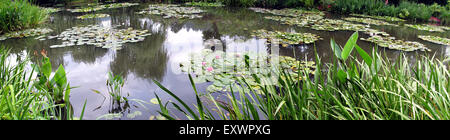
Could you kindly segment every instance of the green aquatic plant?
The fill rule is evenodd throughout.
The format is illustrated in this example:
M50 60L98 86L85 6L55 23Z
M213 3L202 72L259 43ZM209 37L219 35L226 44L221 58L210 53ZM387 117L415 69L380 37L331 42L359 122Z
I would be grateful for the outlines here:
M291 45L304 44L308 44L313 43L321 38L317 35L309 33L294 33L275 31L269 31L262 29L260 30L253 31L252 35L257 37L267 39L267 40L269 43L274 44L276 43L286 47L286 46Z
M215 3L209 2L189 2L185 3L185 5L190 6L206 7L223 7L224 5L222 3L218 2L213 2Z
M36 28L34 29L29 29L18 31L6 33L0 36L0 41L12 38L20 38L36 36L44 36L44 35L54 31L48 28Z
M68 99L70 91L70 88L65 75L64 69L60 66L56 72L55 71L52 78L50 78L50 73L52 73L51 65L48 59L45 55L45 51L42 52L44 54L41 66L34 65L30 69L26 68L31 64L29 58L22 59L18 58L14 59L14 55L10 54L10 50L3 47L0 50L0 78L2 79L0 82L0 120L52 120L77 119L73 115L73 110ZM83 119L84 105L79 119Z
M93 5L88 7L76 9L68 9L66 10L74 13L83 12L92 12L107 9L119 8L135 6L136 5L140 5L137 3L110 3L112 4L98 5Z
M313 10L295 9L288 8L282 9L271 9L259 8L251 7L253 8L249 8L249 9L259 13L267 13L279 16L296 17L301 17L314 15L323 16L325 15L325 13L321 11Z
M387 16L374 16L359 14L350 14L351 16L355 16L360 17L369 18L381 20L392 22L402 22L406 21L406 20L395 17Z
M438 44L446 45L450 45L450 39L448 38L441 37L435 36L428 36L424 35L420 35L417 37L423 40L424 40Z
M70 46L85 45L92 45L98 47L114 49L121 49L124 43L132 43L139 42L144 40L146 36L151 35L151 33L148 33L148 30L134 30L133 28L121 29L115 29L119 26L109 27L104 27L97 25L88 25L90 26L73 27L64 31L60 35L54 36L49 36L48 39L52 39L56 38L65 41L60 45L53 45L49 47L51 48L66 47Z
M350 17L346 17L348 18L344 18L344 20L356 22L358 22L371 25L386 25L393 26L397 26L399 25L389 23L384 21L372 19L370 18L362 18Z
M239 78L245 78L249 84L251 86L255 89L259 89L257 85L255 85L257 80L278 78L276 77L280 75L277 73L280 68L284 69L293 75L297 74L297 71L306 71L311 74L314 73L315 67L314 62L298 61L290 57L274 55L262 54L253 52L243 53L232 53L220 51L213 51L205 48L201 53L195 53L191 54L189 60L181 63L180 66L181 71L194 74L193 79L194 83L199 84L197 83L211 82L212 84L207 87L207 91L212 92L229 92L235 87ZM296 80L300 80L309 75L296 75ZM251 75L258 75L259 79L256 79ZM275 83L266 83L269 84L277 84Z
M203 15L199 15L204 12L204 11L196 7L182 7L177 5L173 5L169 4L170 5L162 4L158 4L154 5L149 5L149 8L139 12L136 13L139 14L158 15L164 16L162 17L165 18L179 18L177 19L187 18L192 19L197 18L201 18L202 16Z
M109 72L108 75L108 79L106 83L106 84L108 88L108 92L113 102L121 103L123 101L128 101L128 99L127 98L123 96L122 89L124 85L125 82L122 76L120 75L115 75L111 72Z
M233 91L224 95L226 99L217 98L210 94L203 95L199 93L191 75L189 75L196 101L194 107L188 106L187 103L157 81L154 81L163 91L174 98L177 102L165 103L157 96L160 107L159 113L164 117L171 120L178 119L209 120L316 120L445 120L450 119L449 103L448 93L450 86L450 76L447 65L436 59L422 56L412 63L405 55L401 55L393 61L380 55L377 51L372 51L371 55L359 47L356 43L358 39L358 34L354 33L343 47L331 40L330 44L333 51L331 64L322 64L320 59L316 53L317 68L326 67L324 71L316 71L313 78L308 78L296 83L291 79L295 78L277 79L284 86L267 85L261 84L262 94L255 94L250 86L246 86L245 78L241 82L240 86ZM185 116L176 116L172 112L180 112ZM174 110L169 110L170 105L176 106ZM362 60L355 56L355 50ZM201 99L207 100L208 104L204 103ZM283 76L290 77L288 73Z
M48 13L54 13L62 11L62 9L60 8L46 7L41 7L41 9L42 9Z
M67 80L66 73L64 68L61 64L52 76L52 67L51 63L49 59L46 55L46 51L44 49L44 51L40 53L44 56L43 57L40 65L35 65L33 64L34 69L38 74L37 80L34 84L34 88L35 86L38 90L45 91L49 91L55 103L60 104L62 104L69 101L70 90L71 88L69 83Z
M319 21L324 18L322 17L324 16L316 15L306 15L308 16L298 17L293 17L275 16L266 16L265 19L268 19L280 22L284 24L291 25L293 25L301 27L310 27L310 25Z
M311 28L315 30L322 30L331 31L344 30L357 31L361 30L366 29L366 26L361 24L356 24L348 22L341 20L326 19L322 19L311 25Z
M368 38L361 38L361 40L363 40L375 43L379 46L381 47L385 47L391 49L399 50L404 51L414 51L418 50L423 51L430 51L430 49L426 48L425 45L422 44L418 42L408 41L399 40L395 39L395 37L386 36L374 35L375 36L371 36Z
M446 30L450 30L450 28L449 27L441 26L429 25L425 24L417 25L405 24L405 26L417 29L417 30L421 30L433 32L445 32Z
M87 15L77 16L77 19L81 19L96 18L103 18L111 16L107 14L85 14Z

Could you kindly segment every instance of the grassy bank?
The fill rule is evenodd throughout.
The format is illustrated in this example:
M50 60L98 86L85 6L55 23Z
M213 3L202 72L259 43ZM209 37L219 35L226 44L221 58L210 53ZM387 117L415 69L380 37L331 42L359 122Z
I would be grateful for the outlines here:
M197 100L195 107L191 107L162 85L155 81L162 89L175 98L176 102L168 103L159 100L161 109L160 114L169 119L186 118L190 119L211 120L221 119L228 120L257 120L261 119L278 120L411 120L433 120L450 119L449 105L450 97L448 93L450 86L450 74L445 63L433 58L420 57L413 63L401 54L394 62L378 53L369 54L362 50L356 43L359 34L355 33L342 48L331 39L330 44L334 52L334 57L331 64L326 64L326 70L320 71L322 65L320 58L316 58L318 68L313 77L307 76L299 82L294 82L293 76L280 70L283 76L278 79L279 85L264 85L262 81L258 81L263 92L259 94L249 86L245 79L241 79L236 91L232 91L225 95L229 99L219 100L210 94L203 95L197 92L196 85L192 84ZM186 116L176 116L168 109L172 108ZM208 101L200 101L201 96L205 96ZM361 56L362 62L356 58ZM300 71L299 75L307 75ZM208 106L203 102L209 102Z
M13 1L9 0L0 0L0 34L7 32L20 30L28 28L33 28L44 22L45 22L48 17L48 13L37 6L32 4L27 0L17 0Z

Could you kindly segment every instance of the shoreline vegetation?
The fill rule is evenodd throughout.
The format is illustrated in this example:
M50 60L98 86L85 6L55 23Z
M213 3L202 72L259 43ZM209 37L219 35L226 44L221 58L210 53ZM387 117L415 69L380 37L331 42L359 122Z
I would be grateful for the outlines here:
M370 54L360 48L356 42L360 39L376 43L381 47L393 48L404 51L428 50L419 43L396 40L387 34L353 22L385 26L394 26L391 22L401 22L405 20L420 21L428 21L446 23L450 20L450 10L449 1L445 6L436 4L428 5L407 1L402 1L397 4L392 4L379 0L360 1L356 0L289 0L285 1L273 0L222 0L218 1L182 3L196 7L251 7L256 6L265 8L252 8L256 12L278 15L266 18L292 25L310 27L317 30L333 31L339 26L342 30L355 31L345 44L338 44L331 38L329 45L333 53L331 63L323 63L316 51L314 61L308 62L289 57L279 57L281 64L263 63L271 68L251 67L264 62L269 58L277 58L277 56L261 56L257 54L245 53L227 54L219 51L205 50L197 56L199 61L188 61L180 65L188 75L197 103L192 107L156 80L152 81L166 93L155 93L156 98L150 102L160 106L158 119L221 120L446 120L450 119L450 97L448 92L450 88L450 73L448 69L447 59L441 61L433 57L418 56L416 61L412 62L401 53L396 60L391 60L376 51L376 46ZM54 72L45 50L23 59L19 59L9 53L9 49L2 46L0 50L0 83L0 120L74 120L83 119L86 100L79 115L75 115L69 99L71 87L62 64ZM47 20L50 13L58 10L43 9L26 0L0 0L0 36L0 41L10 38L19 38L38 35L41 40L51 29L34 30ZM46 38L66 37L69 42L52 47L62 47L89 44L105 48L119 48L122 43L143 41L145 36L152 35L146 30L133 30L133 28L118 30L117 38L109 37L122 42L104 45L108 40L92 33L86 36L84 32L104 29L94 26L86 26L81 34L69 31L70 36L65 34ZM253 32L253 36L269 39L273 39L273 44L281 43L285 47L313 43L321 38L314 34L258 30ZM201 15L191 15L205 12L191 8L155 6L141 12L145 14L160 15L166 18L201 18ZM133 100L121 92L126 80L119 74L109 73L107 83L109 95L114 104L119 104ZM102 9L133 6L139 3L100 5L101 8L75 9L75 12L88 12L83 16L79 20L86 18L102 18L110 15L91 13ZM364 18L349 18L342 20L323 19L323 11L344 14L349 14ZM426 31L447 32L450 28L442 26L414 25L404 24L408 27ZM419 35L420 39L438 44L450 45L450 39L442 37ZM213 86L208 87L209 93L198 93L196 83L213 82ZM211 94L222 90L227 100L218 100ZM168 94L176 101L162 101L157 94ZM28 57L42 58L39 64L32 64ZM279 10L274 8L301 8L314 10ZM372 36L366 39L359 38L359 32ZM167 9L178 12L170 14L165 13ZM98 118L111 117L115 114L107 114ZM142 112L136 112L128 118L133 118ZM276 74L267 78L262 73ZM265 71L260 73L251 73L252 70ZM301 22L299 17L309 17ZM254 61L255 57L265 59ZM416 47L400 48L408 45ZM226 60L237 60L230 63ZM185 116L174 115L181 113Z

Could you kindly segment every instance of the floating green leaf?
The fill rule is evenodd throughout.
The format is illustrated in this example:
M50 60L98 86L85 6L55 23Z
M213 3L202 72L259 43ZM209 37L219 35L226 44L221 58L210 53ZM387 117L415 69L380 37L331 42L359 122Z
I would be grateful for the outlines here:
M445 38L436 36L430 36L420 35L417 37L423 40L424 40L438 44L446 45L450 45L450 40L449 38Z

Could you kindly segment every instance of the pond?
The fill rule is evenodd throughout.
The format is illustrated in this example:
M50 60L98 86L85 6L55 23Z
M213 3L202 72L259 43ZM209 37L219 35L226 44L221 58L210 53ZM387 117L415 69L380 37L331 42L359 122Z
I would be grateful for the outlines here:
M57 39L50 39L40 40L33 37L2 40L0 44L11 48L12 53L21 56L31 55L36 51L46 50L55 71L61 63L66 70L70 85L77 87L71 90L70 101L75 110L76 116L81 113L84 102L87 101L84 119L95 119L103 115L111 113L122 113L115 119L148 119L158 115L159 105L150 103L151 99L155 98L155 92L163 101L174 100L152 82L156 80L190 104L195 104L195 95L189 81L188 75L180 70L180 63L189 59L189 53L200 52L204 49L209 49L204 44L214 39L219 39L225 52L245 52L249 51L263 53L277 53L281 55L294 57L298 60L305 60L314 61L315 48L320 58L328 63L333 54L329 45L331 37L339 44L343 45L354 31L320 31L305 27L292 26L264 18L268 14L258 13L246 8L201 8L205 11L200 18L188 19L165 18L157 15L141 15L136 13L148 7L147 3L134 6L96 11L97 14L109 14L98 18L78 19L84 13L73 13L65 10L51 14L50 21L43 26L53 30L50 35L58 35L67 30L77 26L97 25L101 27L112 27L122 29L132 28L139 30L147 30L151 34L145 37L142 41L133 43L126 43L119 49L111 49L101 48L90 45L82 45L54 48L49 47L64 42ZM393 26L385 25L381 26L371 25L371 28L386 32L397 39L420 42L429 48L430 52L415 51L405 53L407 57L413 60L417 54L427 54L439 57L450 56L450 50L448 46L436 44L419 39L417 35L431 35L450 38L449 31L441 32L431 32L418 30L404 26ZM322 39L313 44L290 47L280 47L274 50L266 45L266 39L260 39L252 36L252 32L261 29L272 31L290 31L310 33L318 35ZM130 101L120 104L112 104L108 94L106 83L109 71L118 74L122 74L125 80L123 92ZM379 47L378 52L385 52L387 57L395 59L403 52ZM367 51L371 51L375 44L365 41L359 40L357 44ZM200 92L206 93L207 83L196 85ZM325 18L338 19L343 18L343 16L326 13ZM368 38L367 34L360 34L360 38ZM142 114L134 116L128 114L137 114L136 110ZM218 98L222 98L220 93L215 93ZM35 64L38 60L32 59Z

